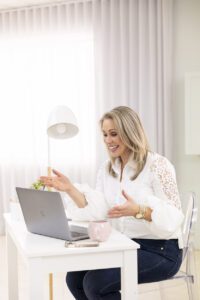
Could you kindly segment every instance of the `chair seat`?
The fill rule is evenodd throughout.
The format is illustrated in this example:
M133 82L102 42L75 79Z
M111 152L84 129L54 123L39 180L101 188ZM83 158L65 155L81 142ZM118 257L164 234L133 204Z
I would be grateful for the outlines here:
M188 274L184 271L179 271L178 273L173 276L174 277L169 278L169 280L177 279L181 278L179 279L184 279L184 277L187 281L188 278L192 280L193 283L194 281L194 275L190 274Z

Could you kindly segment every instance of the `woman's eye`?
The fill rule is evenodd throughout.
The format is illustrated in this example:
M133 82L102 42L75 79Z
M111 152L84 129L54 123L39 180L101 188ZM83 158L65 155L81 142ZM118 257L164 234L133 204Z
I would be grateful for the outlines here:
M113 132L114 133L106 134L104 132L103 137L111 136L113 137L117 136L117 133Z

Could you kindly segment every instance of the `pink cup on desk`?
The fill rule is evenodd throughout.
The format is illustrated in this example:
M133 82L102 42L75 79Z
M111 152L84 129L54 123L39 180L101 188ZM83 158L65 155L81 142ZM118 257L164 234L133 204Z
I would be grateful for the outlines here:
M102 242L107 240L111 232L111 227L110 223L106 220L101 220L99 221L92 221L89 223L88 230L88 234L91 240L96 241Z

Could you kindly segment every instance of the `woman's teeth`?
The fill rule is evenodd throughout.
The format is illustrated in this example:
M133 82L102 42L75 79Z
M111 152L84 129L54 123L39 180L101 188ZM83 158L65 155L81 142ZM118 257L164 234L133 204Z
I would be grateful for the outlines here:
M109 148L108 146L109 150L114 151L119 147L117 146L109 146Z

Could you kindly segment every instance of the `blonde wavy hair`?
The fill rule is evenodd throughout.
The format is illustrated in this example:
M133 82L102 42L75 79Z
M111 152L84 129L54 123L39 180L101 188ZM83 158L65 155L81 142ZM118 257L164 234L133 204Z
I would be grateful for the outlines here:
M120 138L124 144L130 151L130 155L129 160L136 162L136 174L130 179L133 180L137 178L137 177L143 169L145 165L149 148L148 140L147 140L145 132L137 113L130 108L125 106L119 106L104 114L100 120L100 125L102 129L104 120L109 119L113 121L115 128ZM110 155L110 161L108 167L108 173L114 177L118 177L117 176L112 167L112 165L116 158L112 158Z

